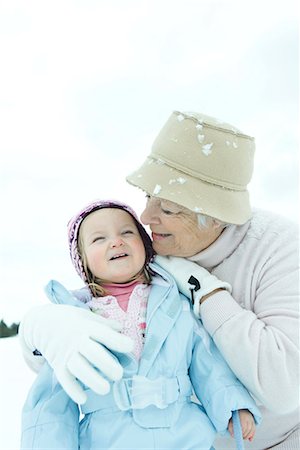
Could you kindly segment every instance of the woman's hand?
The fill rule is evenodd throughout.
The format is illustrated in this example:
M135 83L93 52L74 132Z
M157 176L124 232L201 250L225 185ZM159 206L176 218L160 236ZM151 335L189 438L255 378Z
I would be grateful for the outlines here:
M219 290L225 289L231 293L231 287L229 283L220 280L214 275L194 262L188 260L180 257L168 257L156 255L154 261L173 276L180 292L183 293L186 297L190 298L192 293L192 299L194 302L194 312L198 318L200 315L199 308L201 303L207 298L215 293Z
M252 414L247 410L243 409L244 410L239 410L239 415L241 426L243 439L246 440L252 441L254 437L256 428L255 426L255 422ZM232 438L233 436L234 438L233 422L230 418L228 426L228 430Z

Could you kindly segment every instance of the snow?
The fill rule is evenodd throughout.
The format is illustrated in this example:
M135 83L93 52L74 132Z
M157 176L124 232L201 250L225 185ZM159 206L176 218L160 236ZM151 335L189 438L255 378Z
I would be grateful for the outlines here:
M35 373L30 370L26 365L23 359L21 351L17 337L0 338L0 356L1 360L0 383L1 388L0 395L1 399L0 424L0 450L15 450L19 449L20 443L21 417L21 411L30 387L35 378Z
M178 177L177 179L170 179L169 181L169 185L176 183L182 184L186 183L187 180L186 179L182 177Z
M159 193L161 190L162 189L160 185L157 184L154 189L153 191L153 195L155 195L159 194Z
M180 123L181 122L186 118L181 114L180 113L177 117L177 119Z
M198 140L200 144L201 143L204 141L205 135L198 134L197 137Z
M202 146L202 152L207 156L212 153L212 149L213 143L208 143L210 144L206 144Z
M193 209L194 212L196 213L200 213L204 210L200 207L195 206Z

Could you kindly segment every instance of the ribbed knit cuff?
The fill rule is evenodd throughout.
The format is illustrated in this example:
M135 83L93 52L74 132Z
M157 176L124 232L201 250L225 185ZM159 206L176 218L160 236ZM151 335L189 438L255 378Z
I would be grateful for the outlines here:
M229 292L222 290L224 291L219 291L205 300L200 307L200 313L203 324L212 337L217 330L217 329L233 316L239 314L244 311L242 307L235 301Z
M269 448L271 449L269 450L296 450L300 448L300 430L298 429L297 429L288 437L282 442L279 444Z

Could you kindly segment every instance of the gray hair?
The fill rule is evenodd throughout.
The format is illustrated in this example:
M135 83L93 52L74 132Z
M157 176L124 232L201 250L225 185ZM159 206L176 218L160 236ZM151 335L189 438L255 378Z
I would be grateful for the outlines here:
M225 228L231 224L226 223L212 217L199 213L197 213L197 219L199 227L207 227L210 225L216 225L216 226L221 228Z

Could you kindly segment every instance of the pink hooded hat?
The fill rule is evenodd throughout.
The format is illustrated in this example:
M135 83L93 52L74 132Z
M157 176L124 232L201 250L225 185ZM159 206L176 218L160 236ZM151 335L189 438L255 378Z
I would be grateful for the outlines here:
M83 280L85 282L87 282L87 278L84 269L80 255L78 251L78 236L80 227L82 222L88 215L97 210L105 208L114 208L123 210L130 214L134 220L144 244L146 254L145 265L148 265L152 258L154 253L153 252L151 239L144 228L139 221L135 211L129 206L121 202L113 200L98 200L91 203L78 212L68 223L68 235L70 256L73 264L78 274Z

